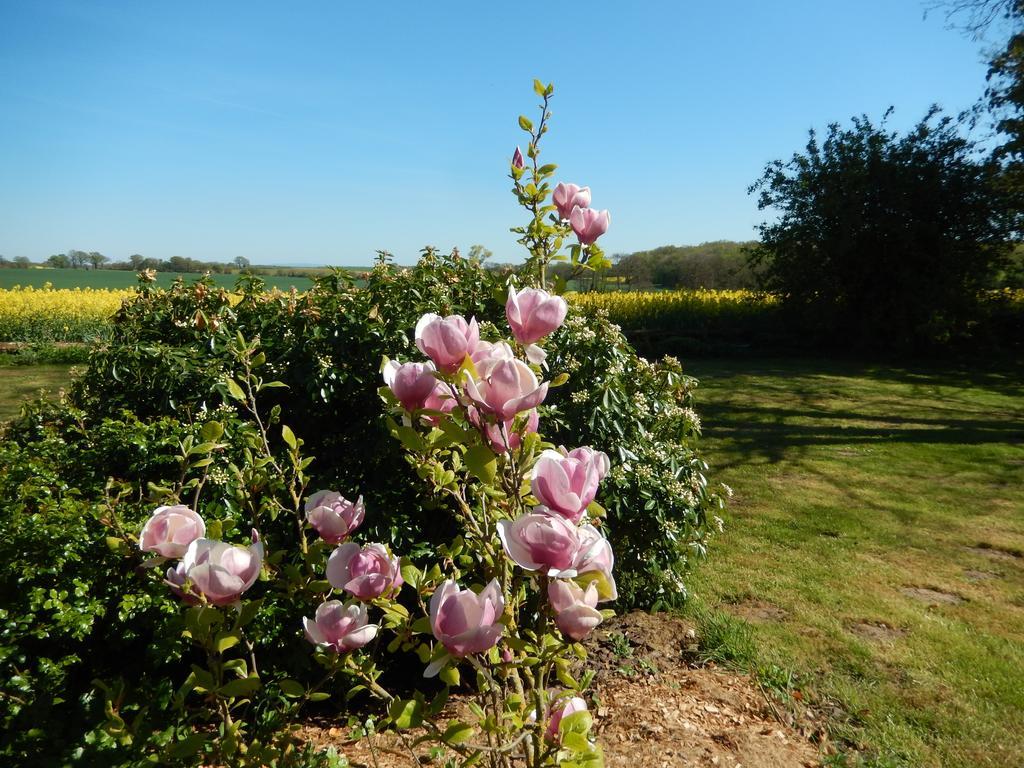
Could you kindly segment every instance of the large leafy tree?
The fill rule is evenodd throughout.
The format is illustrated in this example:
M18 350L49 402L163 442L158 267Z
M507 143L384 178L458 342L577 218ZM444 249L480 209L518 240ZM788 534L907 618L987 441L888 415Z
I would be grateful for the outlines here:
M1001 43L989 51L989 67L984 99L979 106L986 109L991 117L1000 142L993 152L1003 168L1001 181L1008 196L1008 203L1018 211L1024 210L1024 0L937 0L930 5L930 9L943 11L949 24L977 39L990 39L994 36L1007 35L1005 43Z
M751 251L751 264L760 274L765 288L781 295L785 306L806 331L863 347L906 347L922 342L944 341L968 328L979 294L1005 259L1013 223L996 180L999 170L995 161L979 157L973 144L959 132L956 122L933 109L905 136L888 129L884 118L878 126L865 116L854 118L850 127L831 124L822 140L812 131L804 151L795 153L789 161L771 161L749 191L758 194L759 209L776 211L779 218L760 224L761 243Z

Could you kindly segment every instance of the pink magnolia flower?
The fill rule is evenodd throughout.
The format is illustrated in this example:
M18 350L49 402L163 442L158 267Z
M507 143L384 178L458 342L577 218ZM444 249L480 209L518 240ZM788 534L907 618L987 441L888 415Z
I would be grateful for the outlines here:
M479 341L479 330L475 317L467 322L462 316L454 315L443 318L431 312L420 317L415 329L415 339L417 347L435 363L438 369L445 373L454 373L463 363L467 355L472 355Z
M485 340L480 340L471 356L471 358L475 366L479 366L486 361L491 360L511 360L515 359L515 354L511 347L507 342L501 341L492 343Z
M578 641L584 638L603 621L603 615L596 608L599 598L597 583L592 580L585 589L572 581L557 579L548 583L548 599L556 614L556 624L564 634Z
M452 394L452 390L445 382L437 382L435 386L424 402L422 407L427 410L438 411L447 414L453 410L458 403L456 397ZM440 423L441 419L436 416L424 416L424 420L432 425L436 426Z
M597 211L593 209L577 207L573 208L569 217L570 223L581 245L588 245L593 243L608 230L610 223L610 213L606 210Z
M400 572L399 557L390 554L384 544L374 543L361 549L358 544L349 541L335 549L328 559L326 570L327 579L333 587L345 590L360 600L372 600L385 595L390 596L396 593L404 582Z
M588 446L574 448L566 454L568 457L589 463L594 467L598 474L599 481L603 480L610 469L610 461L608 456L604 452L596 450Z
M555 702L549 711L549 721L544 738L551 743L560 743L560 725L562 720L575 712L584 711L588 709L586 701L579 697L573 697L567 701L563 700Z
M181 562L167 571L167 581L175 593L186 598L187 602L194 603L196 599L185 594L183 589L187 581L194 596L201 596L211 605L222 606L237 602L243 593L255 583L262 567L264 548L257 531L253 528L252 535L253 544L247 548L205 538L197 539L190 544Z
M434 390L437 383L434 373L434 365L429 362L425 363L409 362L401 364L391 359L385 366L382 373L385 382L395 395L404 409L410 412L423 408L425 402Z
M589 208L591 201L591 192L589 187L582 187L569 183L559 183L553 190L552 200L557 209L560 219L569 220L574 207L579 207L584 209Z
M353 503L336 491L320 490L307 499L305 506L307 520L324 540L332 544L340 543L364 522L365 510L362 495Z
M575 522L579 522L589 505L595 498L600 480L603 464L599 457L607 458L603 453L595 452L573 455L550 449L544 451L534 466L531 478L531 490L541 504Z
M519 147L517 146L513 155L511 163L514 168L521 169L525 168L525 163L524 158L521 151Z
M376 636L379 626L368 624L367 607L360 603L345 604L337 600L331 600L323 603L317 608L314 619L304 618L303 622L306 637L311 643L328 647L338 653L343 653L363 647Z
M526 363L511 356L511 349L503 342L493 346L488 355L475 364L477 376L473 377L468 370L465 375L464 390L469 399L484 413L493 415L502 421L509 421L518 413L534 408L545 399L548 389L548 383L539 384L536 375Z
M494 646L503 633L503 625L499 622L506 606L497 579L493 579L478 595L468 589L460 590L454 580L447 580L438 587L431 598L429 609L431 626L435 637L442 643L450 654L460 658L470 654L484 652Z
M593 574L597 579L601 602L617 599L617 589L612 572L614 565L614 556L609 541L592 525L587 524L579 527L580 547L573 564L574 570L584 578L588 574Z
M145 524L140 534L139 547L142 551L154 552L163 557L170 558L178 558L184 555L189 545L194 541L205 536L205 523L200 515L185 505L159 506Z
M523 345L530 345L551 333L562 325L568 309L567 303L562 297L549 294L547 291L531 288L525 288L516 293L510 285L506 305L506 316L514 337Z
M539 506L534 512L522 515L514 521L504 520L498 522L498 533L506 553L516 564L527 570L545 570L550 577L571 577L576 575L574 564L579 551L580 541L576 526L562 516L552 513Z
M522 443L522 438L526 435L537 431L539 423L539 416L536 409L530 410L524 421L522 416L498 424L482 419L477 409L471 407L467 411L469 419L483 434L491 448L497 454L504 454L509 448L513 451L518 450Z

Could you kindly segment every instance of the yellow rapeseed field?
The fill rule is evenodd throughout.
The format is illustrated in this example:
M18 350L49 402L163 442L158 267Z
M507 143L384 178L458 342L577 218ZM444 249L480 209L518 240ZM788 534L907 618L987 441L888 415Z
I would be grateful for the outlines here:
M56 289L45 285L42 289L30 287L15 287L11 289L0 289L0 341L40 342L88 341L105 337L109 331L110 320L125 299L135 295L134 289L94 289L90 288Z
M684 290L636 292L615 292L570 294L566 297L575 305L606 310L611 321L625 328L656 328L672 326L694 320L713 321L727 318L738 319L763 314L766 309L778 305L778 299L772 295L743 290L721 290L696 289Z
M744 290L696 290L639 291L616 291L597 293L570 293L565 296L575 306L601 309L607 312L609 319L625 329L697 333L714 328L718 330L731 329L742 334L771 320L780 303L776 296ZM101 289L89 288L55 289L47 283L43 288L21 287L0 290L0 342L63 342L90 341L107 337L110 329L110 320L123 301L136 295L135 289ZM1003 289L987 292L985 299L991 308L1010 314L1024 313L1024 290Z

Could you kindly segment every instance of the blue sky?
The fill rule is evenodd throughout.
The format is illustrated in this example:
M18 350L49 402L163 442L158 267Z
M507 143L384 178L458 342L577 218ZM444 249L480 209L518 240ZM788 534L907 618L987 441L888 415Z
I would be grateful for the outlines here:
M559 179L591 186L594 207L610 209L613 225L601 243L609 253L718 239L749 239L762 216L746 189L770 159L786 157L805 144L807 130L863 112L875 117L894 104L896 129L915 123L933 101L954 112L971 106L984 91L985 45L947 28L940 14L925 15L921 0L580 3L389 2L132 2L0 0L0 254L38 259L72 248L100 251L117 260L132 255L229 260L241 254L258 263L367 264L381 248L409 263L427 243L446 249L483 243L503 262L522 258L509 228L522 220L506 179L509 155L522 139L515 118L534 113L533 77L555 83L552 130L545 139L544 159L559 164Z

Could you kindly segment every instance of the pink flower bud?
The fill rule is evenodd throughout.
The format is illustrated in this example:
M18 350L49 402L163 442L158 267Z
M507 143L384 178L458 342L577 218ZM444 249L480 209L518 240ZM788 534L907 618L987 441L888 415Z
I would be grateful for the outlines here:
M517 293L509 286L506 307L506 316L514 337L523 345L530 345L551 333L562 325L568 309L566 301L561 297L552 295L541 289L525 288Z
M506 553L516 564L527 570L542 570L552 577L571 577L577 575L573 565L579 551L580 542L576 527L565 518L540 507L533 512L522 515L514 521L504 520L498 522L498 533Z
M463 317L454 315L443 318L431 312L420 317L415 329L415 342L421 352L431 358L440 371L450 374L458 370L468 355L472 355L479 341L479 330L475 317L468 322Z
M608 230L610 223L610 213L606 210L597 211L593 209L577 207L573 208L570 217L570 223L581 245L588 245L593 243Z
M569 183L558 183L553 192L552 199L557 209L560 219L568 221L575 206L585 209L589 207L591 202L591 192L589 187L582 187Z
M603 616L596 606L599 600L597 584L591 581L585 590L572 581L557 579L549 582L548 589L549 602L556 613L556 624L564 634L578 641L584 638L603 621Z
M237 602L243 593L253 585L258 577L262 566L264 551L258 532L254 529L252 533L253 544L247 548L201 537L190 544L182 560L177 567L167 571L167 580L175 593L184 596L184 587L186 583L190 584L190 592L197 596L201 596L211 605L222 606ZM194 598L187 602L195 602Z
M446 414L450 413L456 406L459 403L452 393L452 389L446 384L442 382L437 382L435 386L424 402L422 408L434 411L439 411ZM435 416L425 416L423 420L435 426L440 423L441 419Z
M525 163L524 158L521 151L519 147L517 146L512 157L511 163L514 168L521 169L525 168Z
M607 458L604 453L591 451L574 456L565 453L564 448L559 451L545 449L532 470L531 490L541 504L576 523L581 519L590 503L594 500Z
M467 655L487 651L497 643L503 632L503 626L500 621L506 605L496 578L492 580L478 595L468 589L460 590L454 580L447 580L438 587L431 598L429 609L431 626L435 637L442 643L450 654L460 658Z
M354 503L346 499L339 493L334 491L320 490L307 499L305 506L307 520L325 541L332 544L340 543L364 522L365 510L362 495Z
M544 738L551 743L560 743L560 725L562 720L575 712L584 711L588 709L586 702L581 697L573 697L566 702L564 699L554 702L549 712L549 721Z
M306 637L311 643L327 647L338 653L348 652L363 647L376 636L379 626L368 624L367 607L360 603L345 604L337 600L331 600L323 603L317 608L314 619L304 618L303 621Z
M383 544L373 543L361 549L358 544L349 541L335 549L328 559L326 570L327 579L333 587L343 589L360 600L372 600L382 596L394 596L404 582L400 572L399 558L390 554Z
M487 356L475 362L477 374L475 379L467 369L464 382L464 393L483 414L491 415L502 421L512 420L517 413L533 409L545 399L548 389L548 383L540 384L532 369L524 362L513 357L509 346L503 342L491 347Z
M184 505L160 506L153 513L142 529L139 540L139 547L142 551L153 552L167 558L178 558L184 555L190 544L194 541L205 536L205 523L199 514Z
M469 419L482 433L493 451L497 454L503 454L510 449L514 451L518 450L522 444L522 438L526 435L537 431L539 423L539 417L536 409L530 410L524 419L522 415L500 424L484 420L477 409L472 407L467 410Z
M573 570L582 576L593 574L598 577L602 583L599 590L604 592L600 601L617 600L617 590L612 572L614 565L614 556L609 542L594 526L589 524L580 526L579 531L580 547L573 564Z
M386 365L382 373L385 382L395 395L404 409L410 412L423 408L426 400L434 390L437 381L434 375L434 366L431 362L423 363L409 362L401 364L391 359Z

